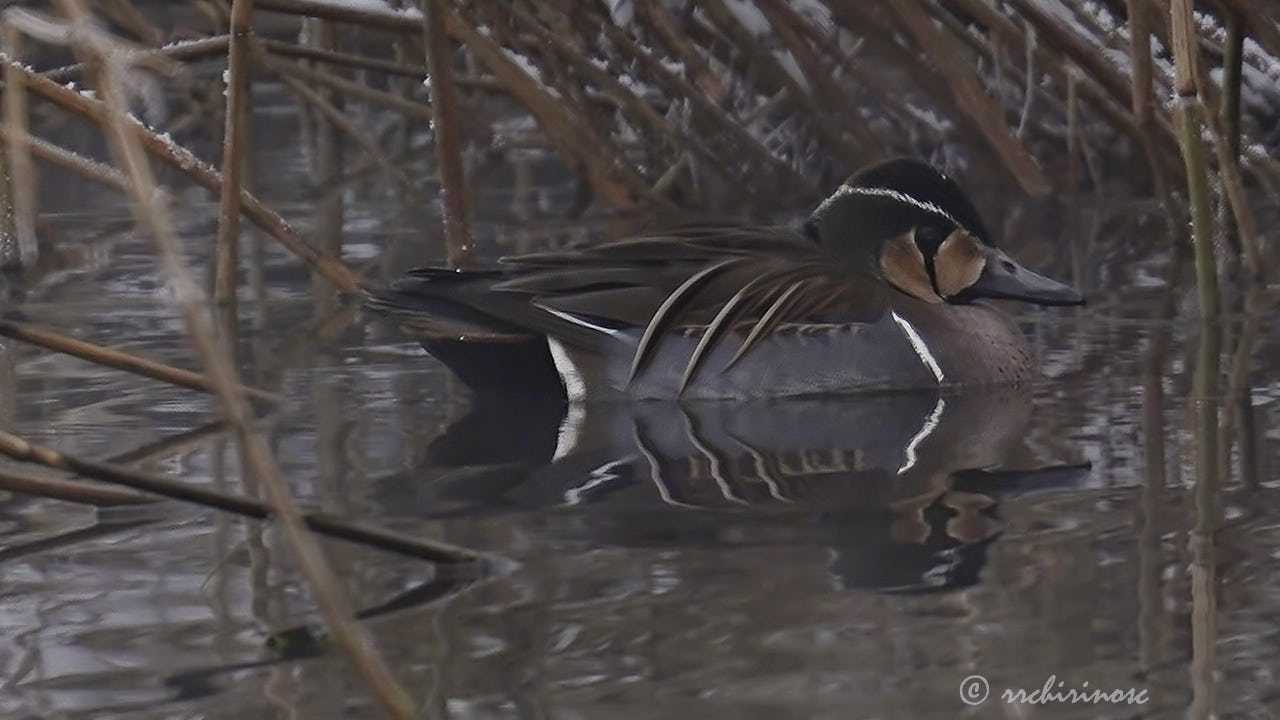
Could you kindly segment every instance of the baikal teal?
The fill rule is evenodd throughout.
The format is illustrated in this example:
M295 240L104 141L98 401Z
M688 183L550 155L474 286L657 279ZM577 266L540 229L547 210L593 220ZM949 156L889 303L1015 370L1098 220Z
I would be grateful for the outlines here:
M581 249L507 257L494 268L460 271L443 268L417 268L387 289L368 292L369 305L392 315L479 395L535 394L576 402L616 399L737 399L1016 384L1032 378L1035 368L1020 331L1008 316L983 300L994 298L1048 305L1082 304L1077 290L1022 267L996 246L972 202L952 179L918 160L895 159L867 168L845 181L797 227L694 224Z

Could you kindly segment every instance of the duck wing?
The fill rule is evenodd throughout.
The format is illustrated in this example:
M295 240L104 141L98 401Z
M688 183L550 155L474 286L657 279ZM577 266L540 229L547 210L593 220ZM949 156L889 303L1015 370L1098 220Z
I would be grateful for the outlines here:
M713 349L738 331L746 336L733 359L735 363L782 323L809 321L869 322L883 314L886 301L883 280L850 269L829 255L808 236L791 228L703 225L629 238L583 249L529 254L504 258L497 269L461 272L439 268L416 269L385 291L371 294L371 305L416 319L417 325L435 337L453 339L524 339L543 334L587 351L602 352L621 339L631 343L640 332L631 367L632 377L645 370L664 337L676 332L701 332L702 337L686 368L685 382L692 378Z

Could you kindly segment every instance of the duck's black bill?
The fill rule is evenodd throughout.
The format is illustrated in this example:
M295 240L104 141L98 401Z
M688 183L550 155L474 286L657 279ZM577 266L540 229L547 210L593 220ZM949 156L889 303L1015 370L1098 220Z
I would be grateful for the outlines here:
M1010 259L1005 253L993 248L988 251L987 261L978 280L966 290L970 297L1017 300L1048 306L1081 305L1086 302L1080 292L1070 286L1029 270Z

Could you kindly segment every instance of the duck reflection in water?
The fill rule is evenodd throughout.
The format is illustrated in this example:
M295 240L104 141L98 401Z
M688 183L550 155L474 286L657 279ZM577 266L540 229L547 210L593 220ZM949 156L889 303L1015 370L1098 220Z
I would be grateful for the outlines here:
M1026 387L945 395L937 392L743 402L557 404L519 403L482 397L429 448L422 468L411 477L388 478L381 484L384 504L392 510L423 516L472 516L536 511L548 515L544 528L556 539L624 547L737 547L806 544L829 547L831 575L843 586L886 592L917 592L964 587L978 582L988 547L1001 534L1000 502L1020 494L1077 486L1087 474L1087 465L1043 465L1021 441L1032 409Z

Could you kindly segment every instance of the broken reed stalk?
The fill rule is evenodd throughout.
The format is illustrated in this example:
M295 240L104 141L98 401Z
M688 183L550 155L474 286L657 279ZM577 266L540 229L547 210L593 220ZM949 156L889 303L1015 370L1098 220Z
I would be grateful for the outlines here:
M242 189L240 199L241 209L247 218L344 293L355 293L358 289L358 282L353 272L339 260L316 248L299 236L281 216L250 193ZM186 175L197 184L213 192L220 192L222 177L218 171L181 146L174 143L143 125L131 115L126 115L121 122L143 144L147 151ZM6 69L18 72L30 91L71 111L103 124L109 121L105 103L86 96L32 72L9 57L4 62Z
M443 0L423 0L423 22L432 109L435 155L440 180L444 236L448 262L451 267L463 268L472 264L473 242L469 225L469 204L461 146L462 142L456 93L453 83L452 48L446 25Z
M225 126L223 139L222 183L220 191L219 217L215 249L215 262L213 286L214 300L234 313L237 284L240 206L248 115L250 111L251 91L249 80L249 55L252 31L253 0L234 0L231 11L226 81Z
M212 383L206 376L134 355L8 320L0 320L0 335L86 360L90 362L172 384L177 386L212 394L216 391ZM254 388L241 386L238 391L251 399L272 403L280 403L283 399L279 395Z
M133 503L154 501L153 495L193 504L251 519L264 520L276 517L275 509L268 503L257 499L193 485L124 467L118 464L88 460L28 441L5 431L0 431L0 453L16 460L79 475L105 485L50 478L27 478L34 494L46 494L66 490L82 492L82 499L62 498L92 504L118 499ZM320 534L420 560L452 565L484 562L484 556L471 550L415 536L409 536L347 521L320 513L309 513L300 517L307 527ZM111 486L119 486L146 493L130 492L126 495Z
M130 179L135 219L150 235L167 280L172 284L194 346L204 360L229 425L233 428L248 470L266 491L273 517L279 523L336 638L385 711L393 717L407 719L414 716L412 701L396 682L366 633L354 622L350 605L317 542L294 504L264 437L253 428L251 410L238 390L240 383L228 348L218 341L199 290L181 253L166 207L160 205L151 168L136 129L129 123L118 69L108 61L114 44L94 29L82 0L56 0L70 24L73 48L96 69L97 87L106 109L102 121L115 157Z
M21 73L11 69L21 55L22 35L15 23L6 21L0 33L5 51L11 61L5 70L4 110L7 145L6 150L9 199L11 204L14 234L14 257L0 258L0 262L5 262L20 266L34 261L37 244L35 233L36 215L35 174L28 142L29 136L26 84Z

